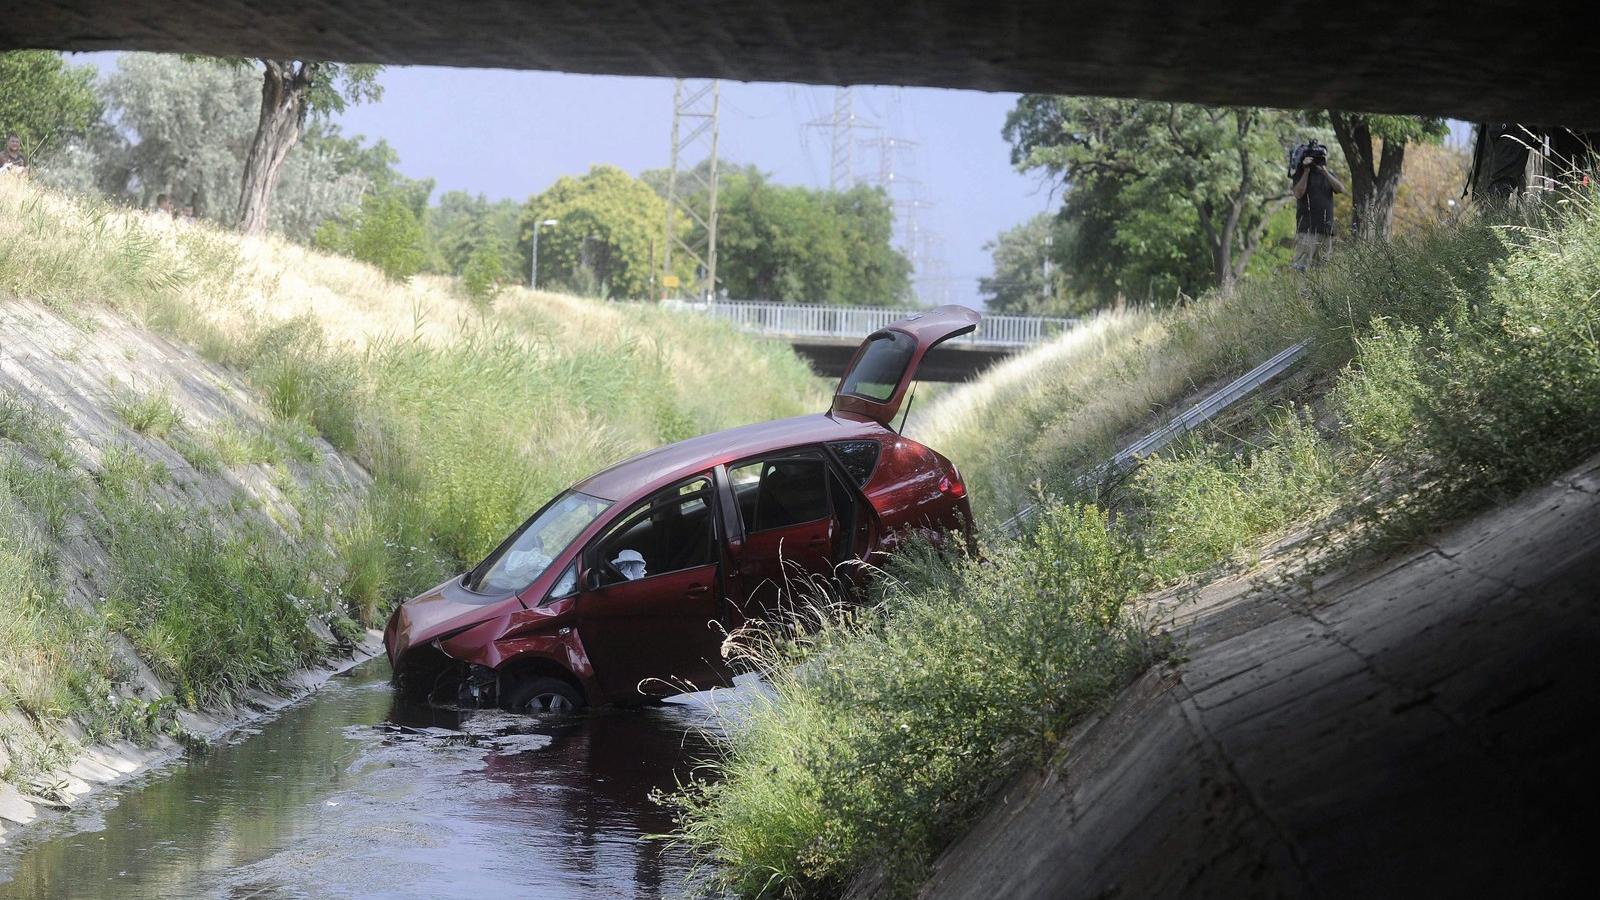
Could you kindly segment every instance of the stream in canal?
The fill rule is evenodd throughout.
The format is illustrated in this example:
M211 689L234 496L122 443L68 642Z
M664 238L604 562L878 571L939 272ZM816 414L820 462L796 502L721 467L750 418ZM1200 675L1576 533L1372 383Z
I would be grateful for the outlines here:
M321 898L325 897L608 898L673 896L682 893L690 861L664 842L643 837L671 829L670 813L648 799L652 788L670 788L711 751L707 730L718 721L705 696L737 698L739 691L702 695L639 710L597 712L560 722L490 711L462 712L398 703L382 658L360 665L270 719L241 730L225 743L86 799L79 808L32 827L0 850L0 898Z

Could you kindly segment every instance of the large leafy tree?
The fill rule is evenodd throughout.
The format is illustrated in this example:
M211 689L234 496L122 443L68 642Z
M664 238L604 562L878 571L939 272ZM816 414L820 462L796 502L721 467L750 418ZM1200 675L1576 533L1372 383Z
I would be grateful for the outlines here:
M545 191L531 198L523 207L517 247L519 260L530 260L533 230L537 223L554 219L557 224L539 232L539 285L559 287L581 294L625 298L645 298L651 294L663 222L667 213L665 202L648 184L611 165L595 165L583 177L564 176Z
M1065 197L1062 214L1072 243L1063 254L1074 266L1069 276L1104 297L1129 294L1165 297L1213 285L1230 285L1245 272L1261 249L1274 219L1292 199L1283 168L1284 151L1302 122L1293 114L1252 108L1217 108L1186 104L1130 100L1024 95L1009 115L1002 133L1012 147L1012 161L1021 171L1046 173L1061 183Z
M1443 118L1349 113L1329 109L1327 116L1350 169L1351 183L1351 230L1355 236L1386 238L1390 231L1408 146L1423 143L1437 143L1448 131Z
M272 196L290 151L300 139L310 119L338 114L351 104L379 99L382 89L376 78L381 67L373 65L343 64L309 60L263 58L261 64L261 94L256 127L246 155L241 182L238 219L241 230L251 235L267 228Z
M0 53L0 142L12 134L19 135L30 158L42 151L48 152L70 138L84 133L100 119L101 107L93 89L94 69L88 66L68 66L59 53L47 51L16 51Z
M108 192L145 207L160 193L171 194L179 205L194 204L202 215L221 221L231 218L242 159L251 126L250 103L253 79L244 69L166 55L134 53L119 56L115 71L104 79L104 98L113 129L95 136L97 179Z

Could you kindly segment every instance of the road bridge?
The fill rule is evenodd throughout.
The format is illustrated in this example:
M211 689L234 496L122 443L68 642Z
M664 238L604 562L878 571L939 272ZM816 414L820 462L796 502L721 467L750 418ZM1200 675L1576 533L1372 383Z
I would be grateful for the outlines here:
M855 307L736 301L693 302L663 301L663 306L730 322L742 330L786 341L822 375L840 377L863 338L916 311L905 307ZM985 315L976 331L945 342L919 366L919 379L930 381L965 381L1000 360L1070 330L1076 319L1006 315Z
M433 0L306 0L275 4L246 0L30 0L8 4L0 23L0 48L118 49L367 62L543 69L577 72L838 84L885 84L1150 98L1222 104L1445 115L1474 120L1600 127L1592 80L1600 68L1600 43L1592 39L1591 11L1580 4L1483 0L1478 3L1285 0L1007 0L995 4L948 0L748 0L503 0L446 4Z

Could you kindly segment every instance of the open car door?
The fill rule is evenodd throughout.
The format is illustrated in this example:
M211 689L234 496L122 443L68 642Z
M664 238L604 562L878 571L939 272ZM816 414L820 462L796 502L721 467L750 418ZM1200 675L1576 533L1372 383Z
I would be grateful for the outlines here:
M833 399L832 411L871 419L889 427L900 409L921 362L928 352L944 341L974 331L982 317L977 311L957 305L946 305L910 316L868 336L857 351L842 377Z

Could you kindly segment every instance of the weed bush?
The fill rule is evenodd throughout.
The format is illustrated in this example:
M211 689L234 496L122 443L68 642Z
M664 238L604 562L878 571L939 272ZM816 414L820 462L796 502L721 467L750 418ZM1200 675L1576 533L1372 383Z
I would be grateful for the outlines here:
M989 545L984 563L966 559L950 564L926 554L911 580L891 582L879 607L859 612L823 607L804 638L792 641L746 636L747 658L773 687L740 717L720 781L695 781L672 799L681 817L677 838L715 863L719 881L742 895L837 891L850 876L868 864L881 863L902 886L912 884L931 855L1016 765L1042 759L1071 724L1090 711L1148 662L1152 648L1129 613L1128 601L1150 583L1141 558L1094 507L1062 506L1051 510L1030 540Z
M1136 475L1137 509L1144 514L1141 530L1160 580L1173 581L1216 568L1220 563L1253 563L1262 538L1329 511L1347 484L1332 448L1298 409L1281 410L1267 428L1265 439L1258 446L1236 451L1213 443L1175 451L1147 461Z
M162 438L183 420L181 415L174 406L169 393L162 389L141 394L128 394L116 399L114 409L132 431L154 438Z
M28 483L40 473L28 471L8 454L0 464L0 711L14 709L23 712L30 722L39 724L75 717L91 739L147 735L164 724L164 717L148 705L117 696L114 685L128 678L110 643L110 635L102 620L70 604L65 598L66 582L49 536L38 531L28 510L37 510L38 491ZM0 777L23 784L68 762L71 749L65 739L37 726L24 733L5 734L9 762Z

